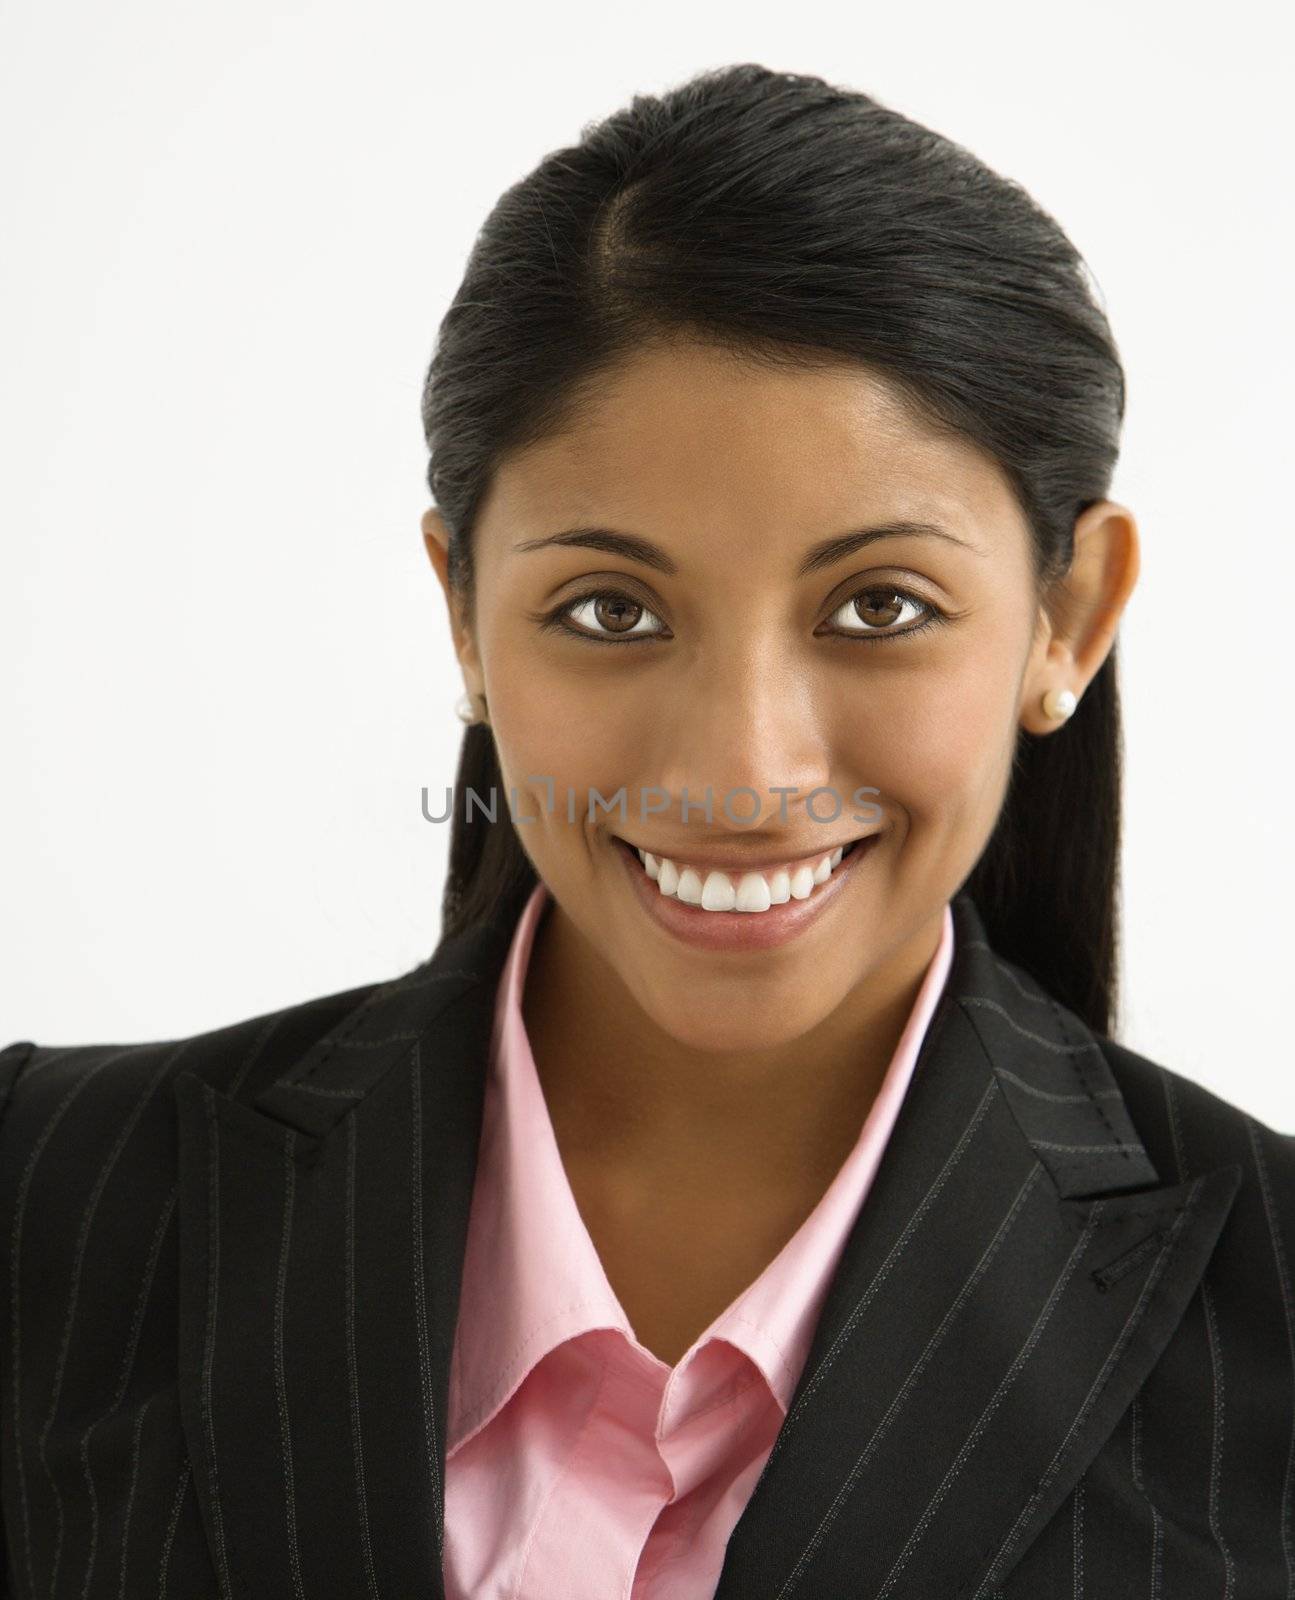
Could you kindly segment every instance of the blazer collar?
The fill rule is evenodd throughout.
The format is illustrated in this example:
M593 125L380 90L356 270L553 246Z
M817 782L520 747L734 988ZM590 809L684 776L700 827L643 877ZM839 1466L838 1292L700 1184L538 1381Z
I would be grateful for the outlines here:
M974 903L954 897L955 958L880 1167L835 1273L790 1410L762 1475L729 1541L715 1600L829 1600L854 1592L889 1600L986 1600L1074 1487L1159 1357L1199 1284L1241 1179L1235 1164L1162 1185L1093 1033L989 947ZM186 1071L176 1078L180 1160L180 1405L201 1514L222 1592L408 1594L442 1600L445 1440L449 1378L496 986L528 884L476 930L444 943L424 966L382 987L247 1104Z

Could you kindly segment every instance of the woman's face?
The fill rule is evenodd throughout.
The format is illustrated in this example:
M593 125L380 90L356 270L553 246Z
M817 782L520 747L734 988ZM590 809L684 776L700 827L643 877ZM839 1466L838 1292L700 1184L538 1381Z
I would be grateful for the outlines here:
M1033 583L1027 523L998 466L971 446L917 426L884 381L855 366L777 373L696 344L640 351L603 390L596 410L573 431L513 456L497 472L476 523L476 613L455 636L468 687L485 696L504 778L527 854L594 961L607 964L656 1027L694 1049L770 1048L807 1034L873 974L924 967L937 942L943 909L980 857L1003 803L1019 726L1046 727L1033 709L1044 687L1083 684L1062 675ZM700 873L725 865L735 888L752 866L777 895L776 866L808 864L864 835L876 835L808 894L763 911L709 910L665 897L621 839ZM550 539L573 528L633 536L639 554ZM823 550L833 540L905 521L918 528ZM434 511L424 520L430 547L444 537Z

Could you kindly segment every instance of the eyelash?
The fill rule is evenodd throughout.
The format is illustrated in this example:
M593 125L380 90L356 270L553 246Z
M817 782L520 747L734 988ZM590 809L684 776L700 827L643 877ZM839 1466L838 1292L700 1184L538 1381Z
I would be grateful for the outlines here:
M572 597L546 613L531 614L543 631L555 630L582 641L594 644L641 644L659 641L660 634L645 634L634 637L590 634L571 627L565 620L566 614L580 605L599 600L628 600L635 604L642 604L626 592L600 587ZM896 596L925 607L930 614L921 622L901 629L853 632L836 630L827 636L855 641L881 642L922 633L947 621L947 615L926 599L899 586L877 584L864 587L847 596L833 612L861 596L877 593Z

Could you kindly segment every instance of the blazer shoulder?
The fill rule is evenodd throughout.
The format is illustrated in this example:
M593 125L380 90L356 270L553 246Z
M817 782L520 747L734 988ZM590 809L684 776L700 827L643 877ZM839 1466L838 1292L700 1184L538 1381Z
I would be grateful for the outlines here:
M171 1086L178 1075L189 1071L231 1097L249 1101L318 1041L355 1013L383 984L368 983L176 1038L127 1043L43 1045L29 1039L12 1042L0 1051L0 1210L4 1209L37 1161L44 1172L63 1174L69 1182L129 1138L136 1144L132 1166L137 1173L140 1153L150 1146L173 1155L174 1099Z
M1234 1346L1255 1345L1256 1370L1264 1366L1280 1375L1275 1381L1289 1389L1295 1352L1295 1134L1279 1130L1193 1080L1106 1037L1098 1040L1137 1131L1164 1185L1188 1182L1207 1172L1234 1165L1240 1171L1236 1193L1205 1277L1225 1320L1238 1319L1231 1336ZM1282 1403L1289 1414L1292 1399L1288 1393Z
M1198 1491L1212 1479L1224 1450L1233 1529L1242 1506L1255 1526L1280 1525L1281 1508L1290 1501L1290 1452L1295 1438L1295 1135L1278 1129L1184 1075L1104 1037L1099 1042L1135 1128L1164 1185L1187 1184L1207 1172L1236 1167L1239 1182L1195 1295L1140 1398L1140 1423L1148 1472L1155 1458L1175 1466L1159 1487L1180 1526L1199 1526L1201 1539L1214 1540L1218 1530ZM1200 1470L1192 1475L1178 1464L1199 1451Z
M1295 1180L1295 1133L1279 1130L1196 1081L1103 1035L1097 1041L1154 1164L1166 1182L1193 1177L1199 1172L1235 1160L1253 1166L1261 1162L1288 1195Z

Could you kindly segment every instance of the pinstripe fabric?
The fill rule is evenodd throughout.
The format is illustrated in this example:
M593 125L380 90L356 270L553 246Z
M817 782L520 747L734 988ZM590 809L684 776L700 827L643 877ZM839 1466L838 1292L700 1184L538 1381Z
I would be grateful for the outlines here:
M18 1600L374 1597L440 1600L446 1398L495 988L521 902L410 974L184 1039L122 1046L12 1046L0 1053L0 1220L7 1300L0 1354L0 1490L8 1592ZM727 1550L717 1600L1198 1600L1295 1600L1295 1136L1274 1131L1186 1079L1089 1031L988 946L974 904L955 897L955 960L882 1162L834 1277L788 1417Z

